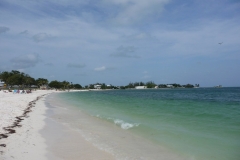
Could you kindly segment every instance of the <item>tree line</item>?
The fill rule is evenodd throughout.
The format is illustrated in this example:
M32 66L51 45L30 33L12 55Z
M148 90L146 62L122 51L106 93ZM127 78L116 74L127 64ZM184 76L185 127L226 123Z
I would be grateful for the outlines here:
M15 70L10 71L12 72L7 72L7 71L0 73L0 78L6 85L6 87L10 88L15 87L15 85L19 86L21 88L30 88L34 85L40 87L45 85L51 87L51 88L64 89L68 89L73 88L80 89L83 87L79 84L73 84L67 81L63 81L61 82L56 80L49 82L47 79L43 78L39 78L35 79L29 75L22 72L17 71Z
M174 83L172 84L156 84L152 81L146 82L147 83L141 82L130 82L128 85L124 86L119 86L107 85L104 83L102 83L90 84L83 87L79 84L73 84L72 82L64 81L60 81L54 80L50 82L47 79L43 78L39 78L35 79L27 74L14 70L10 71L12 72L7 72L7 71L0 73L0 79L5 82L5 83L8 88L12 88L15 84L21 88L30 88L34 85L39 87L39 88L44 85L45 85L51 88L60 89L95 89L95 85L99 85L101 89L131 89L136 87L137 86L146 86L146 88L188 88L199 87L199 84L195 84L195 86L191 84L182 85Z
M201 86L198 84L194 84L196 85L189 84L183 85L175 83L167 84L157 84L152 81L150 81L145 83L143 82L133 82L135 83L130 82L127 86L121 86L121 88L126 88L124 89L131 88L129 89L134 88L138 86L146 86L148 88L156 88L154 87L161 88L192 88Z
M150 81L145 83L143 82L130 82L128 85L124 86L116 86L110 85L108 86L104 83L99 83L86 85L84 88L89 89L95 89L94 85L99 85L101 89L132 89L138 86L146 86L146 88L190 88L199 87L199 84L192 85L192 84L181 85L176 83L168 84L157 84L152 81Z

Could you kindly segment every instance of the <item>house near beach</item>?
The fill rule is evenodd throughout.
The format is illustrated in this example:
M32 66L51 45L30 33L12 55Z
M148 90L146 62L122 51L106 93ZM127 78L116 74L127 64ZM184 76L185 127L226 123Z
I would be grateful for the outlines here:
M148 87L146 86L135 86L135 89L146 89Z
M4 86L5 82L0 79L0 88L4 88Z
M96 84L95 86L94 84L94 89L101 89L101 85L100 84Z
M174 88L174 86L169 84L165 85L168 87L166 88Z

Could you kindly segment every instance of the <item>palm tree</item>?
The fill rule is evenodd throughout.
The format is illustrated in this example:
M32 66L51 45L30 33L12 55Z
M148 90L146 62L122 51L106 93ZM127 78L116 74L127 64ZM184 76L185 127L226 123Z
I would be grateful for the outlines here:
M65 91L66 87L67 87L71 84L69 82L65 81L63 81L62 84L64 88Z

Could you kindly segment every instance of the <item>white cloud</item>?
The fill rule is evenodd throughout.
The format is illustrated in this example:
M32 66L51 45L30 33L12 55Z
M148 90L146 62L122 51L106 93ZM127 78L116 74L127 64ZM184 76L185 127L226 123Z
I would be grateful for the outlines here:
M52 37L52 36L46 33L41 33L37 34L32 37L34 41L38 43L39 42L46 40Z
M98 71L102 71L106 70L106 67L104 66L96 68L93 70Z
M16 57L12 59L11 60L12 64L13 62L13 67L17 69L21 69L34 67L36 64L40 62L40 58L38 54L26 54L24 55L23 55Z
M164 5L171 1L169 0L123 0L105 0L105 2L112 4L117 8L120 8L117 13L113 13L117 16L114 16L113 19L114 23L126 25L130 24L139 23L143 23L149 20L156 19L154 18L159 17L161 12L162 12Z

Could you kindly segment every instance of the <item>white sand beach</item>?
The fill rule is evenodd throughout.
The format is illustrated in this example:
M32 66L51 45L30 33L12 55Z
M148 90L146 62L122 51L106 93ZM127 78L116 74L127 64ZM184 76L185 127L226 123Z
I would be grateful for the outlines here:
M35 159L33 160L56 159L65 159L62 150L58 149L58 154L53 153L49 150L45 139L42 134L46 136L52 138L48 141L53 142L51 143L54 147L54 138L58 130L54 134L52 130L59 129L57 126L52 126L56 124L46 124L46 114L47 108L45 104L45 97L51 93L56 92L56 91L37 90L39 91L33 91L33 93L27 94L14 94L11 92L5 93L2 91L0 91L0 143L0 160L16 159L20 160ZM85 140L83 137L75 137L76 139L75 143L71 142L69 149L70 150L77 146L78 150L79 149L83 151L76 151L76 153L81 153L82 155L76 154L72 156L72 151L69 151L68 155L71 155L71 159L95 159L98 157L97 159L114 159L111 155L104 152L98 149Z
M9 136L6 139L1 136L0 143L2 145L0 148L1 154L0 159L45 159L46 149L46 145L42 137L39 132L44 126L44 114L47 108L45 106L43 100L44 95L54 92L52 91L37 90L29 94L13 94L12 92L6 93L0 90L0 134ZM32 107L30 112L26 113L26 110L29 106L29 102L36 101L37 103L31 105ZM9 134L9 130L4 127L6 127L16 133ZM13 127L16 122L22 127L17 126ZM15 117L20 117L18 119ZM22 121L17 121L22 119ZM38 100L36 99L41 98Z

